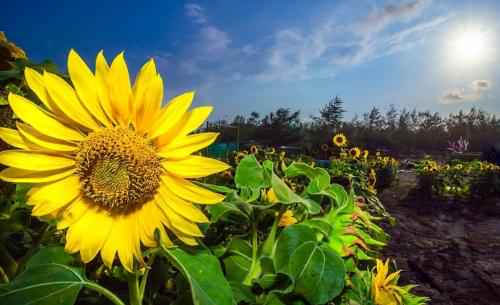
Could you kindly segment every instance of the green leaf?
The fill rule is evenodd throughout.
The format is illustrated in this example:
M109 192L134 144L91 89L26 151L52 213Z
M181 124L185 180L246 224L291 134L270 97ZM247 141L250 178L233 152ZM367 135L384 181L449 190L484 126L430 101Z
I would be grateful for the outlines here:
M305 225L300 224L289 226L282 231L278 239L274 257L275 267L276 271L288 273L288 263L290 256L297 247L306 242L312 241L316 241L316 235L313 229Z
M69 254L65 251L63 247L59 246L54 246L50 247L43 247L34 254L29 260L26 265L26 270L43 264L55 263L63 265L72 265L75 261L74 257Z
M213 191L220 193L227 194L233 192L235 192L235 190L226 186L204 183L197 181L193 181L193 183Z
M218 260L215 256L206 251L198 251L194 253L189 253L179 248L172 249L168 249L163 245L160 246L164 254L178 267L190 284L193 303L196 305L233 305L233 294L229 283L225 278Z
M0 286L0 298L3 304L22 305L71 305L75 303L78 294L80 290L86 282L82 274L82 270L55 263L39 264L27 269L11 282L5 285Z
M240 282L237 282L229 281L233 293L235 304L239 304L243 302L250 304L254 304L258 302L256 302L256 297L252 292L251 287L244 285Z
M320 218L318 219L309 219L303 222L302 223L302 224L310 226L310 227L315 229L325 236L325 238L329 239L333 230L333 229L332 225L327 222L327 221Z
M288 177L295 177L301 175L308 177L311 181L312 184L313 180L315 185L318 191L323 189L330 185L330 175L325 169L316 167L312 167L309 165L302 162L293 162L287 169L284 174Z
M284 181L281 180L278 176L273 173L271 180L271 184L274 191L279 202L285 204L299 203L306 207L309 213L316 214L320 212L320 206L314 200L304 198L298 195L289 188Z
M223 218L227 220L232 222L239 223L244 222L248 220L248 216L242 211L233 203L229 202L223 202L215 205L211 205L208 209L208 211L211 217L211 223L219 222L218 221Z
M236 170L235 177L235 183L238 188L246 187L252 189L259 189L270 185L266 178L265 170L257 160L254 155L249 155L241 160Z
M304 298L312 304L324 304L331 300L342 292L344 286L345 274L345 270L342 258L337 253L326 246L319 246L317 242L313 241L309 241L299 246L292 254L289 261L289 272L295 280L295 292L304 296Z

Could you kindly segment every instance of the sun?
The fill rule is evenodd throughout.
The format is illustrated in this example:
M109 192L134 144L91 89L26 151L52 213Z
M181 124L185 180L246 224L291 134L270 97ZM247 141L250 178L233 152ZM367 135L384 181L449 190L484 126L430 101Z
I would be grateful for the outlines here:
M488 41L487 32L479 27L470 27L472 28L463 29L456 32L453 36L451 47L452 48L451 52L456 60L457 61L464 64L475 64L481 62L487 54L488 46Z

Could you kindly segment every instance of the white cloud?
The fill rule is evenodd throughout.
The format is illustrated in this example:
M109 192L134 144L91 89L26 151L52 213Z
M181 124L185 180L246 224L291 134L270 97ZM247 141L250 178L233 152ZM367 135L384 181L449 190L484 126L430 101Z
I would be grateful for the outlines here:
M193 22L200 24L204 24L207 23L207 19L205 15L204 10L200 5L193 3L188 3L184 5L185 11L185 12L187 16L192 18Z
M231 42L229 35L225 32L212 25L204 26L200 31L201 40L200 42L203 48L203 50L209 53L219 53L225 51L228 47Z
M266 54L267 68L258 74L257 78L263 80L273 80L304 79L323 75L317 73L317 66L328 67L332 70L338 65L356 65L380 57L407 50L423 42L425 37L439 26L448 21L451 16L441 16L430 20L420 21L397 31L388 31L387 29L390 25L398 23L407 23L421 16L423 12L430 4L431 0L419 0L395 5L390 5L380 8L375 8L363 18L348 24L337 24L331 21L336 19L331 17L327 22L314 27L308 32L294 28L286 29L277 32L274 36L274 42ZM335 74L331 70L328 74Z
M197 27L197 31L189 47L181 50L172 58L166 58L169 72L181 76L183 82L198 87L209 87L231 82L245 80L273 81L277 80L286 81L333 78L342 66L356 65L380 57L407 50L423 42L426 36L448 20L449 16L429 18L421 18L431 2L430 0L417 0L403 2L393 5L373 7L363 17L342 22L337 17L337 11L332 11L326 20L312 25L308 28L303 27L285 28L272 31L270 35L253 41L245 41L239 47L225 29L211 22L206 8L194 3L185 4L185 14Z
M429 6L432 0L416 0L405 3L400 3L397 5L390 4L380 8L375 8L369 13L367 17L354 24L353 28L355 33L364 36L379 32L383 30L392 23L401 22L408 22L419 16L425 8Z
M471 85L473 91L474 90L476 92L481 92L489 90L491 87L491 81L487 80L474 80Z
M471 102L478 101L485 93L491 89L491 81L487 80L475 80L471 82L469 89L464 88L447 90L441 95L440 102L443 104L450 104L466 102Z

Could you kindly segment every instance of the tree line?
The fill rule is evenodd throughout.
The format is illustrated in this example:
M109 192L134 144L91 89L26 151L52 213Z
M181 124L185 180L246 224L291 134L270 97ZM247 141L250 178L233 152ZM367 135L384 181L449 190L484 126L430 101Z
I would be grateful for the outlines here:
M484 151L496 143L500 141L500 119L495 116L477 108L473 107L468 111L460 111L444 116L437 112L425 111L419 111L415 109L398 109L392 104L385 113L376 107L361 115L356 115L350 121L344 120L344 102L340 97L336 96L319 110L318 116L313 116L306 119L302 119L298 110L294 111L288 108L280 108L275 111L263 116L257 112L253 112L247 117L238 114L232 121L222 120L208 123L205 129L221 132L220 142L237 142L247 144L255 143L266 146L296 146L309 153L314 154L318 153L322 144L329 143L333 135L338 132L346 134L353 145L372 149L385 149L396 154L418 152L431 152L446 151L450 141L457 141L461 136L470 142L470 151Z

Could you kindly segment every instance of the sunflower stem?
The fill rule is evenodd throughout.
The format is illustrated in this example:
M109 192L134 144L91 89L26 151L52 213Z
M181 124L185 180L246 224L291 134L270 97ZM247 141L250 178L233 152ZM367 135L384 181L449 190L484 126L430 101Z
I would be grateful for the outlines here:
M148 262L148 266L146 266L146 269L144 274L141 280L139 288L140 298L142 300L143 300L146 286L149 273L154 262L156 256L156 252L153 252L151 255L150 259Z
M257 229L255 223L253 223L252 226L252 261L251 266L249 272L245 278L243 282L244 284L249 286L252 284L252 280L256 278L260 275L260 265L258 261L258 242Z
M131 273L128 277L129 300L130 305L142 305L142 299L139 286L139 275L135 273Z
M83 285L87 288L95 291L101 294L109 300L115 305L125 305L125 303L117 296L114 293L107 289L99 285L92 282L91 282L86 281Z

